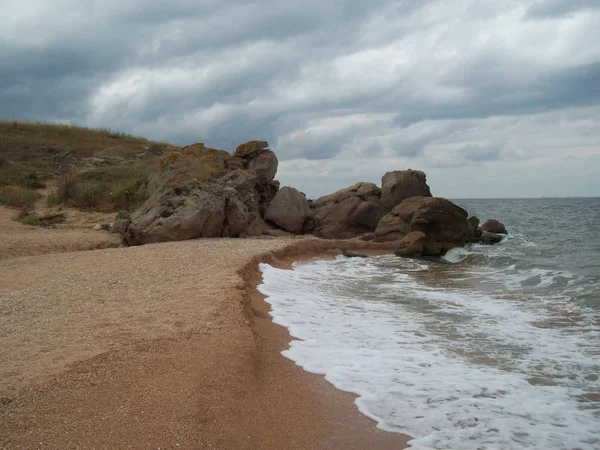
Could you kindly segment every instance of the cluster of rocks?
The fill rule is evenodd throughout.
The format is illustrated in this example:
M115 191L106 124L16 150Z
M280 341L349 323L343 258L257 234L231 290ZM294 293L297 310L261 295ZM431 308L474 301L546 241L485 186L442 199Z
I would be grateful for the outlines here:
M208 148L201 143L188 146L162 160L158 171L148 178L147 182L140 188L148 198L141 208L132 214L124 232L124 240L130 245L208 237L241 237L262 234L267 227L264 218L268 207L279 190L279 183L274 180L278 164L277 158L264 141L253 141L239 146L233 155L225 151Z
M278 163L277 157L265 141L251 141L239 146L234 153L208 148L201 144L193 144L163 159L159 170L151 176L141 188L148 199L131 217L122 213L115 220L113 231L123 234L125 242L129 245L207 237L241 237L268 234L309 234L328 239L343 239L358 238L379 242L398 241L399 254L406 256L432 256L441 255L451 248L474 242L489 244L499 242L507 231L502 224L494 220L488 221L479 227L479 218L468 216L468 212L444 198L432 197L424 172L413 170L387 172L383 177L381 187L369 182L361 182L311 201L301 192L292 187L281 187L275 179Z

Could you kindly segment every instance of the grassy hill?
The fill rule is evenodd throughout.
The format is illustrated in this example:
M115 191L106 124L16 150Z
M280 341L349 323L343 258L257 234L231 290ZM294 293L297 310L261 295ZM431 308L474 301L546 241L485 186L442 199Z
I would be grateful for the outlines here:
M91 129L82 127L44 123L0 121L0 203L28 210L42 197L46 197L48 203L70 206L81 209L108 212L124 209L133 210L145 199L139 197L137 190L151 171L155 170L160 159L179 147L104 129Z

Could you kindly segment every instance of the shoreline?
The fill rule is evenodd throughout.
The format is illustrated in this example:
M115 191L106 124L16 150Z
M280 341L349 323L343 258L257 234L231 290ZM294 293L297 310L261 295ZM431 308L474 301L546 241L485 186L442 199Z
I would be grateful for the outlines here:
M260 258L260 262L252 261L250 268L247 264L241 271L241 276L246 280L247 306L252 317L252 324L257 342L259 364L265 373L286 373L286 386L275 387L284 395L289 383L309 385L311 397L310 402L320 409L319 415L326 414L321 419L311 418L311 422L318 423L325 428L319 429L317 441L300 445L300 442L291 442L288 448L325 448L334 450L359 449L397 450L407 448L407 443L413 437L378 429L375 421L359 412L354 402L358 396L338 389L325 380L324 376L307 372L292 361L284 357L281 352L289 347L289 343L294 339L285 327L274 323L269 314L271 307L256 287L262 282L262 275L257 265L265 262L280 269L292 270L293 263L336 258L342 252L342 248L349 250L361 250L363 254L371 256L389 253L393 250L390 246L351 241L317 241L326 244L322 246L315 243L300 243L297 248L293 245L279 252L273 252ZM336 432L328 434L334 427ZM306 415L306 410L298 414ZM294 405L291 409L298 408Z
M270 308L256 288L260 275L257 264L263 262L284 267L294 261L333 256L343 250L390 252L392 246L358 241L210 239L126 248L25 257L0 261L0 268L6 277L0 292L0 305L13 313L0 316L4 330L0 337L5 365L0 382L0 448L102 448L333 449L404 449L407 437L377 429L375 422L360 413L353 403L356 396L338 390L321 376L306 372L279 353L292 341L286 329L273 323L267 312Z

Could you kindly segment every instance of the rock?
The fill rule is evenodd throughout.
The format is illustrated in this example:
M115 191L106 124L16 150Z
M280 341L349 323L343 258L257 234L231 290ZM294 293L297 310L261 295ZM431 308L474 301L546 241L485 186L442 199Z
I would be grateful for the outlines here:
M480 219L476 216L472 216L468 218L468 221L473 231L473 236L477 237L482 235L481 234L481 228L479 228Z
M429 187L426 182L426 176L423 171L410 170L387 172L382 178L381 201L385 206L391 209L398 205L405 199L418 196L431 197L431 192Z
M98 223L92 228L95 231L99 231L103 230L102 224Z
M380 219L388 213L389 209L379 202L380 189L372 183L360 182L329 195L321 197L314 202L314 234L329 239L346 239L360 236L375 230Z
M294 188L285 186L279 190L271 202L266 211L265 218L285 230L294 233L300 233L303 229L304 223L312 217L312 212L304 195Z
M231 188L227 188L231 192L226 196L225 213L225 217L226 221L223 226L223 231L221 232L221 236L226 237L238 237L242 234L244 234L247 228L249 220L249 209L238 196L236 191Z
M473 238L470 242L478 243L484 245L491 245L499 243L503 240L503 236L499 234L486 231L482 231L481 235Z
M463 245L472 238L473 232L467 219L468 213L463 209L446 199L435 197L413 197L405 200L394 208L389 214L382 218L375 231L376 241L381 242L398 240L402 239L410 233L416 231L421 231L426 235L423 241L423 256L436 256L443 255L449 249Z
M400 241L398 250L394 253L398 256L405 257L409 257L422 256L424 251L424 243L426 239L425 233L418 231L414 231L409 233Z
M254 212L249 213L248 225L245 232L240 235L240 237L253 236L261 236L268 227L266 223L258 213Z
M377 200L363 200L358 197L349 197L338 203L331 203L315 210L314 223L314 235L330 239L347 239L363 235L363 234L374 231L380 219L390 211Z
M264 217L268 208L268 207L280 188L280 184L278 180L274 180L269 183L265 185L258 185L256 188L259 195L259 201L260 213L262 217Z
M255 173L257 180L259 184L267 184L274 180L278 166L278 160L275 154L270 150L260 150L252 155L247 164L247 170L252 171Z
M342 254L344 256L351 258L368 258L368 255L361 254L353 252L346 250L344 250Z
M489 219L481 226L481 230L484 232L496 233L496 234L500 233L501 234L507 234L507 232L504 224L494 219Z
M183 240L204 237L221 237L226 216L225 210L226 202L222 186L213 184L205 186L193 178L182 185L167 184L161 187L131 216L131 222L125 234L125 239L129 245L137 245L160 242Z
M274 199L279 189L279 183L273 179L276 173L278 164L276 155L270 150L265 150L266 142L252 141L239 147L235 157L225 151L209 148L202 143L193 144L171 154L161 160L159 170L150 176L141 188L140 195L149 196L140 209L130 216L131 223L121 222L117 228L124 231L124 239L130 245L205 237L241 237L261 235L266 228L264 218L268 206Z
M247 161L242 158L238 157L233 157L229 159L226 162L227 169L232 170L245 170L246 168Z
M365 241L370 241L374 240L376 236L375 233L371 232L372 233L366 233L360 238Z
M373 183L363 182L358 182L353 185L317 199L314 203L315 209L331 203L338 203L350 197L358 197L364 200L369 199L367 198L379 199L381 194L381 189Z
M475 230L479 227L480 219L476 216L472 216L468 218L468 221L471 226L472 229Z
M119 234L124 234L126 231L132 220L128 219L115 219L111 228L111 232Z
M228 170L228 161L233 158L228 152L212 148L208 148L202 143L196 143L184 147L179 151L175 151L160 160L159 167L157 171L150 174L138 190L137 195L148 198L161 186L169 182L184 182L188 179L195 178L201 181L209 181L223 176Z
M234 152L234 156L245 158L249 157L260 151L267 148L269 144L265 141L250 141L245 143L238 146Z

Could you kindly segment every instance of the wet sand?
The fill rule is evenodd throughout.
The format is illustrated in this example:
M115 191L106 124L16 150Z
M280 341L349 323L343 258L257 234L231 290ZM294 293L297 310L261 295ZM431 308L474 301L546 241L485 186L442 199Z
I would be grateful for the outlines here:
M337 390L320 376L306 373L279 354L291 341L287 330L270 322L268 307L255 287L260 278L256 264L264 261L283 267L298 259L330 256L343 248L354 249L378 247L368 243L302 239L207 239L154 245L1 259L0 265L0 449L41 449L126 449L403 449L407 437L378 430L371 420L361 415L353 404L354 396Z

